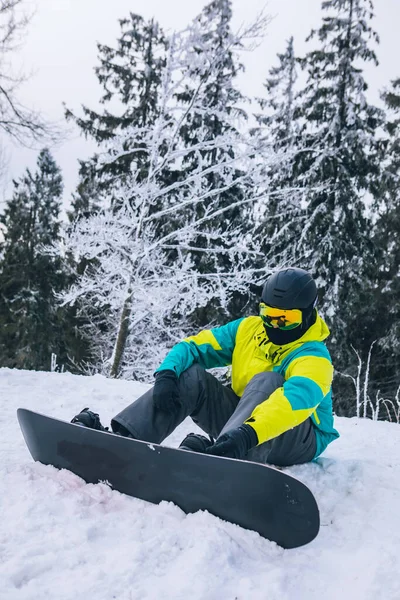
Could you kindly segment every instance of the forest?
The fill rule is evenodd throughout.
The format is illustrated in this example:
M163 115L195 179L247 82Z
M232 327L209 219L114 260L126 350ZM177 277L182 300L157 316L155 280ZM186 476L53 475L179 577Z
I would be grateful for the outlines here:
M259 295L267 275L279 267L298 266L310 271L318 284L318 310L332 331L327 343L335 368L333 392L335 414L400 421L400 78L386 83L378 107L370 103L365 69L370 63L378 65L379 37L374 28L374 8L371 0L323 0L323 20L307 39L309 51L299 57L293 37L285 41L273 67L263 76L263 97L247 98L238 83L244 70L244 56L268 30L269 19L263 15L239 31L233 30L231 0L212 0L184 30L166 34L162 24L133 13L120 17L120 33L113 46L98 44L98 63L94 68L102 90L101 112L83 104L80 113L65 107L65 119L96 144L96 153L88 159L79 159L79 181L65 216L62 205L63 175L47 142L57 133L35 113L18 105L16 82L5 69L19 32L30 25L17 13L21 0L4 0L0 12L0 130L6 138L44 140L34 169L26 169L17 180L0 216L0 367L93 374L151 382L153 373L173 345L186 336L258 312Z

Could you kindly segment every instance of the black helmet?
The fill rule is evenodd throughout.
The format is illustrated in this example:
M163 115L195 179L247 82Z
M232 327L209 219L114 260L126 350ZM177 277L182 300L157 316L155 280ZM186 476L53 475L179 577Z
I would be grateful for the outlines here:
M314 307L317 297L317 289L315 281L308 272L300 268L285 268L270 275L265 284L263 289L261 298L264 303L270 306L285 309L310 309Z
M317 315L316 310L314 310L317 298L317 291L316 284L311 275L305 270L298 268L287 268L275 272L267 279L262 292L261 301L269 306L281 309L300 309L302 312L302 322L299 326L289 330L282 330L278 328L265 327L268 337L274 344L281 345L287 344L293 342L301 337L315 322Z

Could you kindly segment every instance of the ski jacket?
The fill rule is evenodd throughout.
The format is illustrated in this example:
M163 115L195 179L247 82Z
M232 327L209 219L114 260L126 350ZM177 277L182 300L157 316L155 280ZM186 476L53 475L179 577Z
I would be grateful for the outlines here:
M280 373L286 382L255 408L247 423L256 431L260 444L276 437L311 417L316 432L317 450L314 458L320 455L329 443L340 436L333 426L331 387L333 375L333 367L329 351L323 341L329 336L329 328L318 314L316 320L301 338L291 343L280 346L275 345L269 340L261 318L257 316L246 317L230 322L223 326L201 331L199 334L186 338L171 349L157 371L171 369L179 376L193 364L197 363L206 369L231 365L232 389L240 397L248 383L257 373L271 371Z

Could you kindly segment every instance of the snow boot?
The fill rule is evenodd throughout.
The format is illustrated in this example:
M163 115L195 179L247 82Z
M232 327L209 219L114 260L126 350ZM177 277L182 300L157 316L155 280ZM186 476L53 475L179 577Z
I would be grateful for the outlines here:
M109 431L108 427L104 427L101 423L99 416L99 414L95 413L87 408L85 408L71 420L71 423L85 427L90 428L97 430L104 431Z
M201 434L189 433L184 439L179 446L179 449L188 450L194 452L205 453L206 449L213 444L213 440L202 435Z

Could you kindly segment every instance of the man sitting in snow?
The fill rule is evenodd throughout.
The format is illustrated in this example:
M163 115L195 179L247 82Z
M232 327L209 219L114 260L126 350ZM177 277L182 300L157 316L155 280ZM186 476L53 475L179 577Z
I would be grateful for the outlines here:
M315 282L309 273L299 268L287 268L273 273L267 280L263 289L258 316L245 317L187 338L173 347L155 373L155 386L112 419L111 425L113 433L159 444L188 416L215 441L199 434L190 433L181 444L181 449L284 466L308 462L320 455L327 445L339 436L333 425L331 390L333 367L329 353L323 341L329 336L329 329L316 310L317 291ZM84 408L71 422L84 426L104 430L96 413ZM232 387L225 386L205 369L232 365Z

